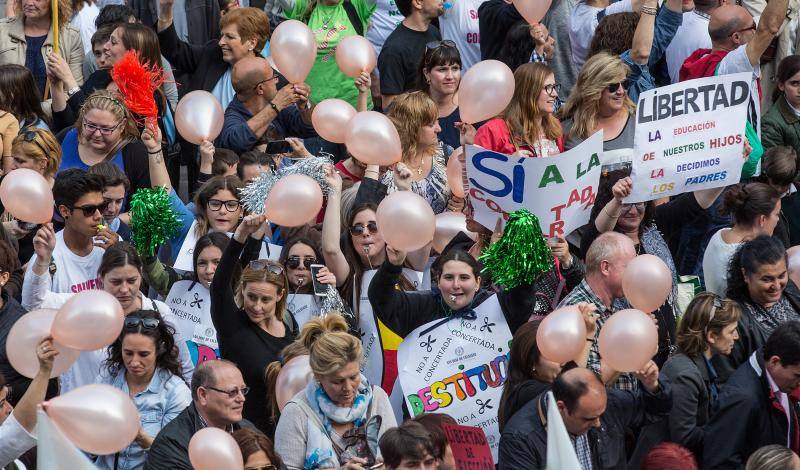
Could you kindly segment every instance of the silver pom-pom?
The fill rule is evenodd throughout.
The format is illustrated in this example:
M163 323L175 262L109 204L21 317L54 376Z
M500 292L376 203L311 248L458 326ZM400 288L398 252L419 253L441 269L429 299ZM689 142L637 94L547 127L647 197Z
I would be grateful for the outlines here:
M336 288L332 285L328 285L326 295L322 298L319 306L320 308L320 316L324 317L332 313L336 313L341 315L350 321L353 316L352 312L345 306Z
M276 173L264 172L256 178L244 188L240 190L240 201L248 212L254 214L260 214L264 212L264 204L267 197L274 184L283 177L290 174L303 174L315 180L320 186L325 197L329 196L331 189L325 178L325 165L334 164L328 156L311 156L297 161L291 165L282 166Z

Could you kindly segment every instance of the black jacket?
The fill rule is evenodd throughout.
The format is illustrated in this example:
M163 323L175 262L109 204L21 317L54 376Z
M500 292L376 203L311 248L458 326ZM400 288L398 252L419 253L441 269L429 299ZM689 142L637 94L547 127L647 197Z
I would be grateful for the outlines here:
M608 398L606 410L600 419L601 425L599 429L593 428L588 433L594 470L626 469L625 435L627 430L651 423L666 416L671 409L673 400L669 383L661 375L659 392L652 394L643 389L636 391L625 391L613 389L606 389ZM547 394L543 393L536 399L529 402L515 414L507 424L502 432L499 447L498 470L542 469L546 468L547 440L546 413Z
M718 406L705 431L703 469L744 469L747 460L752 453L761 447L772 444L786 445L788 429L787 419L784 411L770 389L766 375L762 355L759 351L739 367L725 385L719 399ZM790 399L790 417L793 424L790 437L793 442L798 432L796 402Z
M145 470L161 470L165 469L176 470L192 470L188 453L189 442L194 434L205 427L202 422L198 411L193 401L189 406L159 432L148 452L144 467ZM243 428L253 428L252 424L244 419L238 423L233 424L234 431Z
M507 32L516 24L520 22L525 21L514 6L514 5L503 0L488 0L481 4L478 10L480 42L481 60L495 59L500 60L499 55L505 40Z
M707 367L702 356L691 358L682 353L677 353L666 362L661 373L670 380L673 396L673 407L667 419L649 425L642 430L629 468L638 469L641 460L653 446L666 441L678 443L692 451L700 462L702 459L704 432L703 427L708 423L711 406L709 394L710 381Z
M170 25L168 28L158 33L161 54L168 60L175 70L175 74L184 73L188 74L189 80L181 89L182 95L195 90L203 90L211 92L216 84L226 71L230 65L223 60L222 51L217 40L212 40L203 45L193 45L180 40L176 33L174 25Z

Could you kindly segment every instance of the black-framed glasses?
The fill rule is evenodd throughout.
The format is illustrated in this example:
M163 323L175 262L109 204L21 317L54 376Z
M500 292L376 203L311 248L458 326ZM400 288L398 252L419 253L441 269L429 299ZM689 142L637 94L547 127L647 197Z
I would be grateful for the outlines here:
M257 83L253 88L254 90L258 88L261 84L274 80L278 80L278 76L277 75L273 75L272 77L265 79Z
M548 85L544 85L543 89L547 94L552 96L554 91L557 96L559 94L561 89L561 85L559 84L546 84Z
M248 263L248 267L253 270L261 271L264 270L276 275L282 275L284 271L284 267L279 264L268 260L253 260Z
M207 386L203 387L226 395L231 399L235 399L237 395L241 393L243 397L247 395L250 391L250 387L245 386L241 388L236 388L229 390L224 390L220 389L211 386Z
M359 223L352 226L349 230L352 235L356 236L364 234L366 230L367 231L372 234L378 233L377 223L374 221L369 221L366 225Z
M4 398L0 400L0 408L1 410L8 401L12 398L12 392L13 390L11 385L9 384L4 385L6 386L0 387L0 390L6 390L6 394Z
M119 121L115 126L111 127L102 127L88 121L84 119L83 126L84 130L91 135L98 131L101 135L106 136L110 135L125 121L123 120Z
M609 84L607 87L609 93L616 93L619 89L621 86L624 90L628 90L630 87L630 79L626 79L620 82Z
M102 204L94 205L74 206L69 209L73 211L76 210L82 210L84 217L90 217L94 215L96 211L100 211L101 216L103 212L105 212L109 205L109 203L105 200Z
M457 47L454 41L445 39L446 40L435 41L429 42L425 45L427 50L433 50L437 49L441 47L448 47L457 48Z
M740 33L752 30L756 30L757 28L757 26L754 21L753 24L749 27L739 30L732 32L728 37L732 36L733 34Z
M294 255L288 257L285 264L287 268L292 269L298 269L301 263L301 257ZM317 260L316 257L302 257L302 264L306 267L305 268L310 270L312 264L316 264Z
M133 316L129 316L124 319L124 330L137 330L141 327L142 329L149 330L153 330L157 329L160 323L160 320L156 318L144 318Z
M224 201L216 199L209 199L207 203L207 207L213 211L218 211L224 206L228 212L234 212L238 210L240 206L240 201L236 200L228 200Z

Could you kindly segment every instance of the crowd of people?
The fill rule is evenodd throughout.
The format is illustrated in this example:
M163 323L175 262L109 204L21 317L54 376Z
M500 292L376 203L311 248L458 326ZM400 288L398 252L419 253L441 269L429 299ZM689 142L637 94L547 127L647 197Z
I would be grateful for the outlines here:
M89 455L98 469L191 469L188 444L197 431L210 426L230 433L242 452L245 469L458 469L445 429L458 421L444 412L418 413L390 397L405 364L397 363L397 344L418 328L494 309L511 333L500 403L487 407L500 426L491 439L498 469L554 468L548 456L550 392L582 469L800 469L800 292L790 276L790 248L799 244L800 60L797 8L790 0L615 0L553 0L541 20L529 24L518 7L527 0L323 0L265 1L9 0L0 27L0 135L3 178L22 168L38 172L51 187L54 204L51 221L39 225L15 218L4 199L0 212L0 468L36 468L36 410L42 402L92 383L107 384L129 395L141 417L136 439L114 455ZM447 173L468 144L512 156L555 159L599 131L603 131L604 164L588 224L564 237L536 240L547 245L546 268L534 281L508 287L495 280L480 258L504 236L502 224L486 228L474 220L470 200ZM628 203L638 97L650 90L688 80L743 72L751 75L753 93L747 115L742 181L641 203ZM100 289L118 299L125 317L119 337L108 348L81 352L70 369L51 379L58 348L49 336L35 347L40 371L31 379L18 372L7 357L6 340L13 325L31 310L59 308L78 292ZM614 313L629 308L622 277L630 260L644 254L657 256L669 269L674 285L664 304L650 312L659 334L652 360L633 372L617 372L601 355L600 333ZM344 145L321 138L311 119L316 105L329 98L343 99L359 111L384 112L399 133L401 160L388 168L359 161ZM281 226L247 209L242 191L308 158L330 159L320 170L326 201L315 218L300 226ZM385 196L407 190L423 198L435 214L464 213L467 226L444 246L407 252L386 242L376 213ZM513 70L514 94L502 113L480 123L461 122L459 84L469 68L493 58ZM316 40L316 59L304 83L289 83L270 58L270 32L287 19L307 23ZM153 253L135 246L131 210L134 193L164 187L178 227ZM536 334L550 311L576 305L587 329L585 348L568 362L553 362L540 351ZM198 90L211 93L225 110L219 137L193 144L176 129L178 99ZM148 69L161 71L166 79L155 88L156 117L146 123L124 96L125 77L113 70L131 52ZM354 34L367 38L376 51L377 67L353 78L340 71L335 58L338 43ZM281 370L299 356L307 356L311 378L302 390L282 400ZM365 330L371 320L382 358L377 376L364 363L375 346Z

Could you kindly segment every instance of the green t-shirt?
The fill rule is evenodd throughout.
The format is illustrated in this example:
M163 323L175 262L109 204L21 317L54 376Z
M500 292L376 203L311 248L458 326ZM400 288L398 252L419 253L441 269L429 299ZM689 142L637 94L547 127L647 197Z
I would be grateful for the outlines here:
M328 6L318 3L311 13L307 23L315 36L317 44L317 55L315 63L306 81L311 88L311 99L314 104L329 98L338 98L347 101L355 107L357 103L358 91L354 83L353 79L343 74L339 69L335 59L335 50L340 41L346 37L357 34L350 21L342 3L332 6ZM375 1L365 0L350 0L362 22L363 30L367 30L369 18L376 9ZM303 17L308 4L308 0L296 0L294 6L290 11L286 12L287 18L303 21ZM368 109L372 106L371 95L368 101Z

